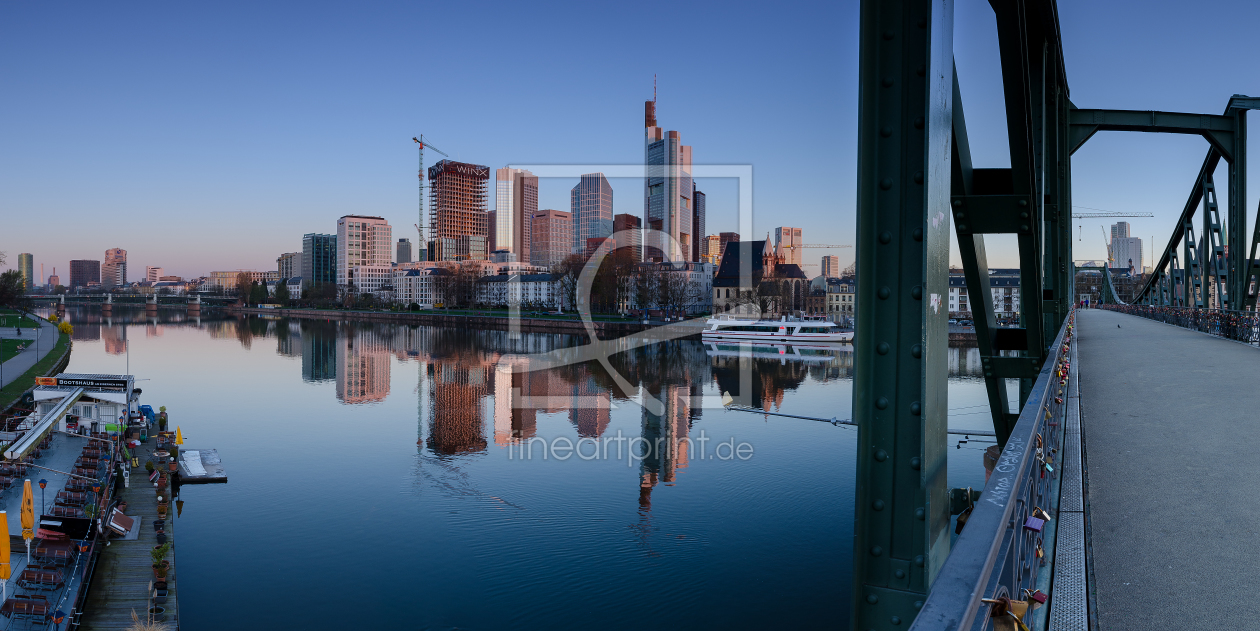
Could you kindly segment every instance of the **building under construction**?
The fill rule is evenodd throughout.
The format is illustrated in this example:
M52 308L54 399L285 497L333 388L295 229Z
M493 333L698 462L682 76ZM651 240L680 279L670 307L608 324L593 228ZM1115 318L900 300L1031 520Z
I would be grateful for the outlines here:
M430 235L429 250L434 261L483 260L488 258L488 237L487 194L489 174L488 166L470 164L449 160L440 161L428 169L430 189Z

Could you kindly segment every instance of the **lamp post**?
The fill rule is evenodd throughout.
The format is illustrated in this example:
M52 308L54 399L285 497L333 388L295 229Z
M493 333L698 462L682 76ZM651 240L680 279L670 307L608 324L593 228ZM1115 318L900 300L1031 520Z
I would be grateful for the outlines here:
M45 508L44 499L44 489L46 488L48 481L45 479L39 479L38 484L41 489L41 517Z

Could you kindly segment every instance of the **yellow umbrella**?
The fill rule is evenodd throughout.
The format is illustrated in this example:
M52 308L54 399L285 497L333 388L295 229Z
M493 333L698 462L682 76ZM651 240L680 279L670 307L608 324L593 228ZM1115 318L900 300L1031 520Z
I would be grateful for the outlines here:
M20 517L22 528L22 536L25 542L27 549L27 560L28 566L30 561L30 547L33 536L34 521L33 500L33 494L30 480L26 479L24 483Z
M175 444L180 445L184 444L183 437L178 425L177 428Z
M11 574L10 559L10 540L7 521L7 512L0 509L0 600L7 600L7 581Z

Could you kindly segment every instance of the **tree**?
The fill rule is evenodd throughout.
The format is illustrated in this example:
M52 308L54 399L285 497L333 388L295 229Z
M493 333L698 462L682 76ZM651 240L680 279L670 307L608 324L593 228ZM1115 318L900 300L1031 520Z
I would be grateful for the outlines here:
M9 270L0 275L0 306L4 306L14 308L20 310L24 310L26 301L25 294L25 283L19 270Z
M850 277L856 275L856 261L843 269L840 274L841 277Z
M236 288L237 294L243 301L247 301L250 296L250 292L252 288L252 281L249 274L245 272L239 272L236 277Z
M558 263L552 266L551 272L561 297L561 307L576 308L579 279L586 263L585 257L577 254L571 254Z
M287 279L281 279L277 284L275 291L275 301L282 306L288 306L291 298L287 283Z
M248 301L253 304L258 304L266 302L268 299L268 294L265 283L253 282L248 294Z
M663 263L657 267L657 284L658 301L661 306L675 315L685 313L690 306L700 298L700 286L698 282L692 279L693 272L684 266L680 269L675 269L672 263Z

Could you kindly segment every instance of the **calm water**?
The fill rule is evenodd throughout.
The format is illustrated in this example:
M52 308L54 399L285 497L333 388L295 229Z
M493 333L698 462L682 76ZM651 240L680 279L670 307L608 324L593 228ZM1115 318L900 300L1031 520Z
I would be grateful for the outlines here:
M695 341L670 342L611 356L616 377L594 362L528 372L543 364L531 355L586 343L571 336L418 327L261 319L177 322L174 312L146 322L142 311L122 311L104 323L97 311L70 311L76 339L69 371L136 374L148 405L164 405L192 448L218 448L231 479L227 485L184 486L176 530L182 629L302 629L697 628L846 627L849 610L855 429L714 408L723 391L739 394L743 365L752 405L796 414L848 418L851 408L851 353L845 349L779 357L775 350L744 359ZM990 424L976 349L951 349L950 426L982 429ZM961 444L951 436L950 484L981 486L983 443ZM580 456L544 458L542 444L579 444ZM643 443L685 445L687 437L697 449L643 453ZM731 440L745 458L715 446ZM662 407L639 405L646 398L665 401ZM534 437L531 458L520 445Z

